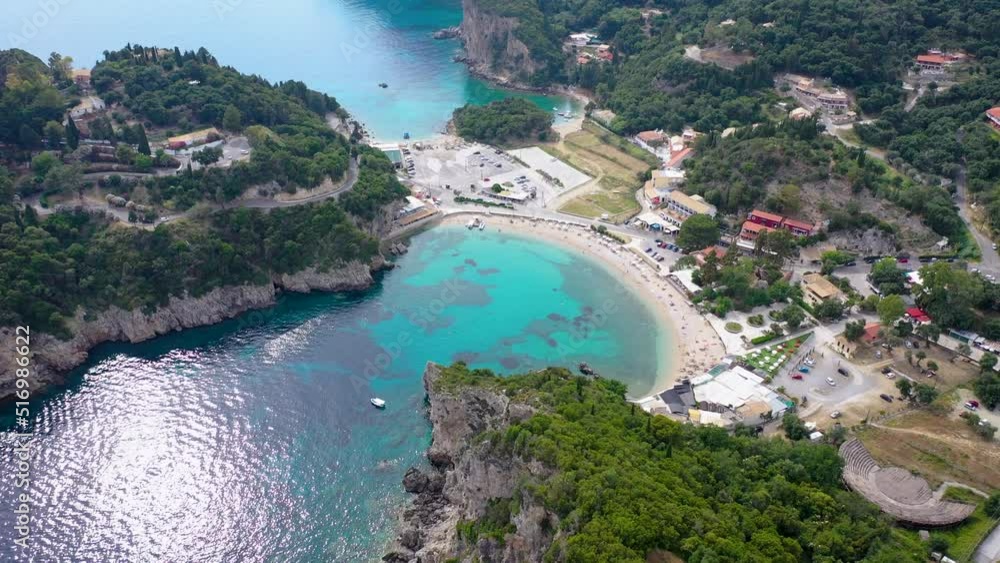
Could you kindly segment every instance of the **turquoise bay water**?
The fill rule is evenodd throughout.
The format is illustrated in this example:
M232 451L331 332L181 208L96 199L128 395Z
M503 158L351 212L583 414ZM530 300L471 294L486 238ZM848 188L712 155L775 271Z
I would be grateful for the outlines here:
M4 0L3 16L0 20L0 48L20 47L44 59L53 51L72 56L79 66L92 66L105 50L122 48L127 42L195 50L204 45L224 64L275 81L295 79L335 96L355 117L369 126L380 140L401 139L405 131L418 140L440 131L454 109L468 103L484 103L512 95L528 98L546 109L581 111L578 103L565 97L506 92L470 76L464 64L451 62L460 47L456 40L438 41L431 38L433 31L457 24L462 20L460 0L179 0L44 0ZM377 88L381 81L390 85L388 89Z
M421 376L426 361L461 361L507 373L554 365L574 366L584 359L603 373L629 383L632 395L641 396L652 386L657 367L666 361L657 345L667 339L643 305L598 264L559 248L497 232L472 232L452 226L417 235L409 253L369 291L350 295L287 296L274 308L211 327L187 331L138 345L103 345L72 377L70 386L32 404L36 437L32 458L33 548L29 553L12 550L13 482L0 478L0 560L73 561L376 561L393 533L398 511L409 500L400 483L407 466L422 463L430 432L425 416ZM0 447L9 452L13 444L10 418L0 418ZM12 457L0 455L0 471L11 476L15 468ZM388 409L378 412L367 403L372 395L388 400Z

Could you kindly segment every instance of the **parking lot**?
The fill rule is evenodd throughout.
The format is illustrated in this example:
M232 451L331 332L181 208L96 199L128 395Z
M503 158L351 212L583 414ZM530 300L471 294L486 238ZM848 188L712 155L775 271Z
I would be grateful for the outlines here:
M463 142L451 145L411 146L409 155L404 153L404 165L413 181L430 192L431 196L446 202L452 202L456 196L474 198L491 199L489 192L494 185L499 184L508 191L535 194L518 208L541 209L558 194L559 188L536 171L524 166L504 151L483 145ZM412 159L411 167L406 159Z

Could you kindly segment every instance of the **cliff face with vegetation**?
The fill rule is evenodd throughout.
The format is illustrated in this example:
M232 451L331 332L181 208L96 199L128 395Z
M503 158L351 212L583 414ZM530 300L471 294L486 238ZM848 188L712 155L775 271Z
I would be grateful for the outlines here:
M232 318L251 310L273 306L279 290L306 293L313 291L345 291L365 289L373 283L373 273L386 266L380 253L368 261L353 260L323 272L311 267L295 273L273 274L271 281L262 284L229 285L216 288L201 296L171 296L166 304L148 312L141 309L123 309L115 305L100 312L78 309L76 315L66 323L69 337L59 338L36 330L31 333L31 376L28 380L34 390L61 383L66 372L85 362L92 348L102 343L120 341L137 343L179 330L210 325ZM0 402L11 398L15 391L15 357L11 346L0 347ZM0 326L0 338L5 342L14 342L15 328Z
M734 436L719 428L698 428L650 415L624 400L625 386L612 380L579 378L564 369L552 368L524 375L498 377L487 370L471 370L463 364L443 367L431 364L423 374L433 432L428 469L410 468L404 479L404 488L417 496L404 512L400 536L383 560L392 563L568 561L601 563L609 561L642 563L651 554L672 553L691 563L715 561L778 562L827 561L916 562L927 560L927 548L896 535L874 507L841 487L841 461L831 446L753 437L738 430Z
M548 62L532 49L530 36L526 34L531 24L510 7L496 4L490 0L462 0L464 15L460 30L466 53L466 61L474 73L499 83L517 86L527 86L536 84L536 75L544 74Z
M477 557L482 561L539 561L551 544L558 520L556 516L537 503L525 503L512 519L507 517L510 507L510 499L521 494L520 487L523 476L545 477L552 472L541 464L493 454L488 445L477 440L483 432L500 430L529 418L537 412L534 407L513 401L503 393L485 389L451 387L447 381L442 381L443 367L429 363L424 374L424 383L429 399L429 418L433 426L432 444L427 455L431 466L427 469L410 468L404 479L404 488L416 496L412 507L404 512L402 531L393 552L386 556L385 561L400 563L416 560L428 563L440 563L455 558ZM471 523L491 513L504 514L503 528L512 520L513 526L505 537L471 535Z

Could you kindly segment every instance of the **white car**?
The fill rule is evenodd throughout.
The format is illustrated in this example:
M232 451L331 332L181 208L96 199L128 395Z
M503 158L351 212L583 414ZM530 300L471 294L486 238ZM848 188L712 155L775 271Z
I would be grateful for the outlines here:
M831 418L833 419L837 419L841 416L841 412L839 410L837 411L833 411L830 415Z
M829 377L825 379L829 386L835 386L837 385L835 380Z

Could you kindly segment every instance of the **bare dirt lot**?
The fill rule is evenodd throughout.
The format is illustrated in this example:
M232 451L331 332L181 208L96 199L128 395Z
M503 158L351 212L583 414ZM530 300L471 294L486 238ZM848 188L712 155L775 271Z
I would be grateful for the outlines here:
M974 433L964 421L950 415L950 406L923 409L902 415L883 424L869 427L859 432L858 436L880 464L903 467L921 475L935 488L945 481L955 481L987 491L1000 488L1000 446L996 441L988 442ZM945 401L950 405L953 394Z
M741 65L754 60L754 56L747 53L737 53L728 47L724 46L717 46L701 48L694 46L690 46L685 48L685 56L700 63L714 64L728 70L732 70Z

